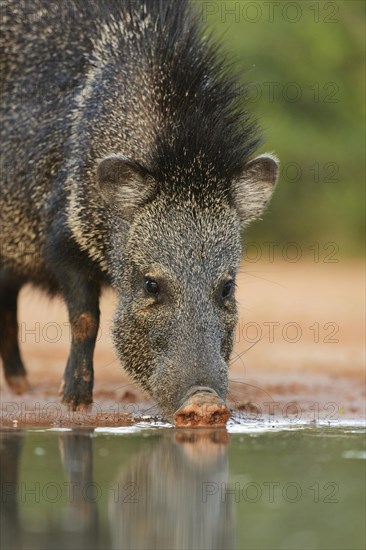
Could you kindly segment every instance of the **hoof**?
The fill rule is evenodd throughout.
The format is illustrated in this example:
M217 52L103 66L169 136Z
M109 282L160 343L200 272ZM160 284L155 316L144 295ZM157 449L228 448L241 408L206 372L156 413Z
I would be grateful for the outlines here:
M89 411L91 408L93 403L93 399L91 398L92 397L88 398L77 396L73 396L75 397L63 397L62 402L69 410L69 411L78 412L82 412Z
M7 376L6 379L8 385L12 392L17 395L21 395L25 393L30 390L30 385L26 376L27 375L10 375L12 376Z
M60 389L62 396L62 403L67 406L70 411L85 411L90 409L93 402L92 389L84 386L76 385L76 387L68 388L64 381L62 383Z

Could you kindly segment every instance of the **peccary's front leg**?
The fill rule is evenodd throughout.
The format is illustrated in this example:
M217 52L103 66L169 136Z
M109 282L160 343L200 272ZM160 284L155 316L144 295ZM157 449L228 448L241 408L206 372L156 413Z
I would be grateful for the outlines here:
M62 401L74 410L81 406L92 403L93 380L94 380L93 369L93 355L99 324L99 286L89 282L83 281L78 277L77 285L70 287L69 292L63 294L68 307L71 332L71 348L64 376Z
M20 354L18 339L17 304L18 293L24 281L5 267L0 270L0 355L3 361L4 373L8 384L14 393L21 394L28 388L26 373Z
M81 406L92 404L93 380L93 355L99 324L99 308L100 286L95 269L86 255L78 249L77 245L61 231L50 234L47 253L47 258L57 281L59 288L68 308L71 337L71 346L63 381L61 389L62 401L74 410Z

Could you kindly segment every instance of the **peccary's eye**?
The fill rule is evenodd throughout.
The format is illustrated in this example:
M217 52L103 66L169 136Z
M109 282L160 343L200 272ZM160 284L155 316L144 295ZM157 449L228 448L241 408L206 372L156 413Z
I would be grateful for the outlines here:
M222 297L223 299L227 299L231 297L234 287L234 281L232 280L230 280L225 282L222 288Z
M158 294L159 290L159 286L157 282L154 280L148 277L147 276L144 280L144 287L147 293L154 295Z

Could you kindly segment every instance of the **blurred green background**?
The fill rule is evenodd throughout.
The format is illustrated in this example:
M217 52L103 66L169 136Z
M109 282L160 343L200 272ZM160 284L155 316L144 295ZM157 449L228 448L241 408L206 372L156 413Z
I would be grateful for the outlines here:
M230 59L234 58L241 75L240 91L250 110L259 120L266 141L260 152L273 151L281 160L281 174L278 187L272 202L263 219L254 223L245 233L245 241L290 243L296 241L303 251L318 242L321 251L329 242L337 244L341 256L361 255L364 247L365 117L364 99L365 89L365 2L356 0L318 1L216 1L194 0L203 21L222 41Z

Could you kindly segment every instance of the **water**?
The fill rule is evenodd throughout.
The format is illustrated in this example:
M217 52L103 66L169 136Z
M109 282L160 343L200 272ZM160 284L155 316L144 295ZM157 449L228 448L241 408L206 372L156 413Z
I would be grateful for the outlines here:
M4 430L0 432L1 444L0 462L2 490L1 513L1 546L4 550L19 549L165 549L235 548L240 549L365 549L365 431L360 426L310 427L273 426L269 425L232 425L227 431L181 431L166 427L139 426L119 429L41 430Z

